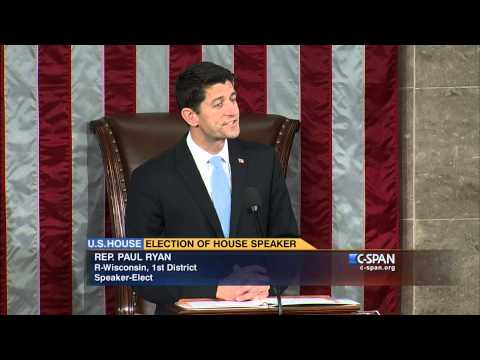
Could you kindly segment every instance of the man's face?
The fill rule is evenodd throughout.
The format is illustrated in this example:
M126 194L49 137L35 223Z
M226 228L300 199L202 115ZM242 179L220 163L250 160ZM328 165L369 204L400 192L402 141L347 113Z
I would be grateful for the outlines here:
M239 109L236 98L236 92L231 82L227 81L226 82L213 85L205 89L205 98L199 107L199 112L197 115L199 120L198 125L204 136L206 141L216 141L226 139L232 139L238 137L240 132L239 121Z

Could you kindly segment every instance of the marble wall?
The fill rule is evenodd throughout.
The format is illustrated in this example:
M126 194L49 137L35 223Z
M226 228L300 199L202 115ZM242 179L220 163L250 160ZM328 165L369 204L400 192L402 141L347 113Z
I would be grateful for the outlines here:
M447 265L460 281L459 286L419 286L402 288L402 314L480 314L480 45L458 46L437 45L433 46L400 46L399 62L400 92L399 117L402 152L402 245L404 249L459 249L458 257Z

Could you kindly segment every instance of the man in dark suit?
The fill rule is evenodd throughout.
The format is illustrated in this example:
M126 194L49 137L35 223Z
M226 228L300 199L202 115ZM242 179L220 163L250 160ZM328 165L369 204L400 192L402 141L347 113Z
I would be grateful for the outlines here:
M150 160L140 166L134 171L130 180L126 213L126 232L128 237L262 237L298 237L298 229L278 159L273 147L239 140L240 128L240 119L233 73L222 67L206 61L189 67L176 80L176 95L181 115L190 127L189 133L175 146L158 157ZM270 292L270 285L250 285L238 286L220 285L214 286L175 286L139 287L135 290L144 298L157 304L157 313L161 313L180 298L206 297L240 301L266 298ZM255 217L248 213L244 201L245 189L250 187L257 189L261 202L260 223L265 234L259 234Z

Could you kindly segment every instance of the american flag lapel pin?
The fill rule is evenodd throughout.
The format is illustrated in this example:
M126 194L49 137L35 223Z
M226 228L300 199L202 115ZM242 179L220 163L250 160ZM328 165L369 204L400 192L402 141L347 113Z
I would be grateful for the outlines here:
M242 158L238 158L238 162L241 164L244 164L245 162L246 161Z

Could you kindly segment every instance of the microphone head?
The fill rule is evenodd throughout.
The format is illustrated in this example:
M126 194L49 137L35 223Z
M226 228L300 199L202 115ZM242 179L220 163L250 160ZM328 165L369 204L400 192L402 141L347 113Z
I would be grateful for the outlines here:
M261 198L259 191L254 187L247 187L245 190L244 196L245 206L246 204L248 210L253 211L258 211L258 210L261 206L262 205Z

